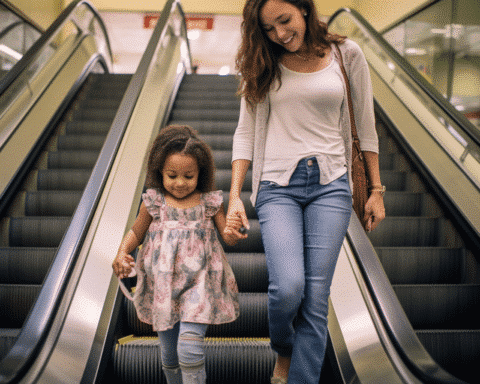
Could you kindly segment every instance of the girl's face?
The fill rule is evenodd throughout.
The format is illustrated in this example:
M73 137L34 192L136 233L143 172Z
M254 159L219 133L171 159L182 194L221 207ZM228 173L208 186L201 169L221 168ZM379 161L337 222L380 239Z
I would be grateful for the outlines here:
M173 153L168 155L165 161L162 172L163 184L164 188L169 194L178 199L182 199L188 196L195 191L198 183L199 169L197 161L193 156L181 154L182 153Z
M268 0L260 10L260 16L261 26L264 30L271 41L282 46L287 50L291 52L295 52L301 48L305 42L306 23L303 10L283 0Z

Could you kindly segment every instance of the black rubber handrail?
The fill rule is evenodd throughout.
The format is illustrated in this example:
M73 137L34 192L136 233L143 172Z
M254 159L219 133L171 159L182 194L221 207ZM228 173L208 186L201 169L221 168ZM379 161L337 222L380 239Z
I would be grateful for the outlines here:
M446 371L435 362L419 340L406 315L393 289L373 246L367 236L356 215L352 215L352 219L348 228L347 237L352 244L352 248L358 263L386 330L397 351L413 374L419 378L422 382L440 384L467 384ZM402 61L402 68L413 77L419 77L418 72L389 45L357 11L344 8L337 11L329 20L329 24L342 13L347 12L360 23L366 29L373 39L394 57L389 57L399 65ZM453 111L458 114L457 110Z
M31 26L35 29L42 34L45 32L44 28L43 28L34 21L29 18L26 14L17 7L8 1L6 0L0 0L0 5L4 7L13 13L23 21Z
M169 0L164 8L136 72L130 82L116 114L99 156L68 229L60 245L54 260L35 304L28 317L16 342L5 358L0 363L0 383L11 383L19 380L31 364L40 345L47 335L66 286L77 257L81 249L102 192L127 127L144 84L158 45L165 35L167 31L169 17L174 5L178 5L182 13L178 0ZM187 26L183 25L184 33Z
M113 57L110 43L105 25L95 8L86 0L76 0L71 3L33 45L4 77L0 81L0 96L4 93L9 86L14 82L17 77L21 75L23 71L27 69L30 64L35 60L45 47L51 44L53 39L62 27L70 18L77 7L84 5L88 7L98 20L106 41L108 52L110 56L110 61L113 61Z
M367 30L370 37L387 52L389 58L399 67L404 71L407 75L420 89L426 93L429 98L435 102L438 106L454 123L458 125L467 136L480 148L480 131L448 101L443 96L438 90L434 87L403 57L384 39L382 35L373 28L369 22L354 9L346 8L341 8L334 13L330 18L328 22L329 26L340 14L348 13L355 19Z

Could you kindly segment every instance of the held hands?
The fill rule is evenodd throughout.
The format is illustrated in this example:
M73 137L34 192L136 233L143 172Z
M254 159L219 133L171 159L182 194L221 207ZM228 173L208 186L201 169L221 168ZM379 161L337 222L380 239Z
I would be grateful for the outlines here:
M385 217L385 211L383 197L381 193L373 192L370 196L365 206L365 213L366 231L369 232L373 231L377 226Z
M241 239L246 239L249 235L245 232L250 228L243 203L239 197L230 199L226 218L226 226L224 230L224 236L233 236L235 239L235 243Z
M135 264L135 261L133 257L125 252L120 250L117 255L112 265L115 275L121 279L127 277L131 277L132 272L134 272L133 268Z

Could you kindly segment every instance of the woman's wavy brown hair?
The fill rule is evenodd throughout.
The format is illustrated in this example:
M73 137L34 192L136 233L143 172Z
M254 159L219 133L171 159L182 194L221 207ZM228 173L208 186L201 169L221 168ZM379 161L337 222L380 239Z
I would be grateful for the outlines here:
M272 42L268 37L261 25L260 12L263 6L268 0L247 0L243 11L242 34L242 41L236 59L237 68L241 76L241 81L238 94L245 98L249 106L253 107L259 102L263 100L270 89L273 82L277 79L281 83L279 63L281 56L287 51L282 46ZM308 48L315 51L319 57L323 57L332 42L341 43L345 40L344 36L329 33L327 24L319 19L313 0L282 0L307 13L305 39Z
M202 192L209 192L214 190L215 184L215 169L213 157L211 149L207 144L198 138L197 133L194 129L188 126L171 125L162 129L152 145L149 156L147 166L147 172L145 186L148 188L157 188L164 192L165 190L163 183L162 171L167 157L171 154L179 153L192 156L197 160L199 171L197 189Z

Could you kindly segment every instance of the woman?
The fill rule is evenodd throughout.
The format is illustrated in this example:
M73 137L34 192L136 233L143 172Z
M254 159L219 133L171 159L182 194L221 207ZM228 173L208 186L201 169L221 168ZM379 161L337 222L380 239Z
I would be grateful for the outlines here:
M240 116L233 143L232 181L227 221L240 218L247 229L248 223L240 193L247 169L253 161L252 200L259 219L269 275L269 321L271 345L278 355L271 383L318 384L326 346L328 299L332 277L340 250L349 222L352 208L350 168L352 140L345 84L334 51L334 43L339 45L351 86L357 130L371 182L371 196L366 205L366 230L372 231L385 216L383 200L384 189L380 180L378 161L378 140L375 128L372 89L366 60L357 44L343 37L329 33L325 24L320 22L312 0L247 0L243 13L242 42L237 58L238 69L242 76L240 91L242 96Z

